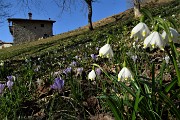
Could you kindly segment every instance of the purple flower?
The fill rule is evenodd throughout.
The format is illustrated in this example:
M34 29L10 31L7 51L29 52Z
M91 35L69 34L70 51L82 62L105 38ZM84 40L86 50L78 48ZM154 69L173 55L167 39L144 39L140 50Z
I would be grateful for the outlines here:
M101 74L101 69L99 68L96 69L96 73L99 77Z
M97 52L99 49L99 47L96 47Z
M74 62L71 62L70 66L77 66L77 62L73 61Z
M91 53L91 58L94 60L96 60L97 56L98 55L92 54Z
M11 75L12 76L7 76L8 80L6 84L8 85L6 86L10 89L8 90L11 90L14 83L13 80L15 80L15 77Z
M83 70L82 66L81 68L77 68L76 72L76 76L80 75L81 76Z
M76 55L75 58L78 59L80 57Z
M1 95L4 89L5 85L6 84L1 84L0 82L0 93Z
M53 84L53 85L50 86L51 88L57 90L61 90L63 88L64 84L64 80L58 77L59 78L55 78L55 80Z
M66 68L64 71L63 69L63 73L67 75L69 73L73 70L71 69L73 68L70 67Z
M9 80L8 79L7 86L9 89L10 90L11 90L14 83L13 81Z
M15 80L15 76L11 75L12 76L7 76L7 79L11 81Z

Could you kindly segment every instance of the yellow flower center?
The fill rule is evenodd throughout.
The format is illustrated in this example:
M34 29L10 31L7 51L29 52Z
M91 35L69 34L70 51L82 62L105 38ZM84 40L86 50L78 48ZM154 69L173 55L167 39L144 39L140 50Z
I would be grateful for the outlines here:
M155 44L152 44L152 48L156 47L155 46Z
M142 33L143 38L144 37L146 36L146 32L144 30Z

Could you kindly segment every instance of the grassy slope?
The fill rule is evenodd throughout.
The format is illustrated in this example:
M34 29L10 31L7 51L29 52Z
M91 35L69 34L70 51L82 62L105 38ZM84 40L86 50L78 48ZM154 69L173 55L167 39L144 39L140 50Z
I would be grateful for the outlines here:
M96 29L92 32L87 30L87 27L83 27L79 29L69 32L65 33L49 38L24 44L20 45L16 45L12 47L0 50L0 58L1 60L10 59L24 59L24 57L35 56L44 54L49 51L50 52L56 50L56 51L60 51L65 47L69 47L75 45L73 44L82 43L86 43L87 40L92 41L100 40L103 36L103 34L107 33L113 35L120 34L127 31L128 30L130 31L133 25L134 25L138 22L132 22L133 13L132 9L128 10L123 13L116 15L110 17L95 23L94 22ZM177 22L179 19L179 5L176 7L172 7L178 4L178 2L174 3L164 5L164 7L159 7L162 6L153 4L147 6L149 7L153 6L155 7L154 12L153 13L155 16L162 13L162 17L166 16L167 17L173 15L171 14L176 14L177 18ZM124 28L125 25L128 28ZM129 33L125 33L128 35L129 37ZM171 9L168 8L171 7Z

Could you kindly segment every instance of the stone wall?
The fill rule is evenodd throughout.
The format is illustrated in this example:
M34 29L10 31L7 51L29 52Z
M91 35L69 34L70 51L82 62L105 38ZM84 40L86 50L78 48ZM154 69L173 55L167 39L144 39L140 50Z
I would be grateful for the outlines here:
M28 21L13 21L13 31L14 43L16 44L20 44L26 42L33 41L43 37L45 35L50 36L54 35L53 34L52 30L53 24L52 22L44 21L32 21L26 20Z

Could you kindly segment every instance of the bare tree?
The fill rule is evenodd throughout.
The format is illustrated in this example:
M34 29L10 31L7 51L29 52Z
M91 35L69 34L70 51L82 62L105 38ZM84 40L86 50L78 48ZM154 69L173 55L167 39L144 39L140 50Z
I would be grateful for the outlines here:
M9 10L11 6L11 4L6 2L5 0L0 0L0 23L1 23L7 18L11 15L10 14Z
M131 8L132 6L134 9L134 14L135 18L142 16L141 15L140 8L141 10L141 4L142 0L127 0L127 1Z
M134 9L134 14L135 18L137 18L141 16L141 11L140 13L141 5L146 4L150 2L160 1L158 0L126 0L129 6L127 7L133 7Z
M76 5L74 4L77 3L77 0L54 0L55 2L58 6L59 7L61 8L61 12L63 12L65 10L71 10L72 5ZM92 3L98 0L79 0L78 2L85 2L86 4L84 5L87 5L88 11L88 18L89 30L93 30L92 19L92 14L93 12Z
M88 10L88 19L89 29L92 30L93 30L92 19L92 2L95 2L92 0L85 0L86 4L87 2Z
M134 13L135 17L140 17L141 15L140 8L140 4L141 0L133 0L134 4Z

